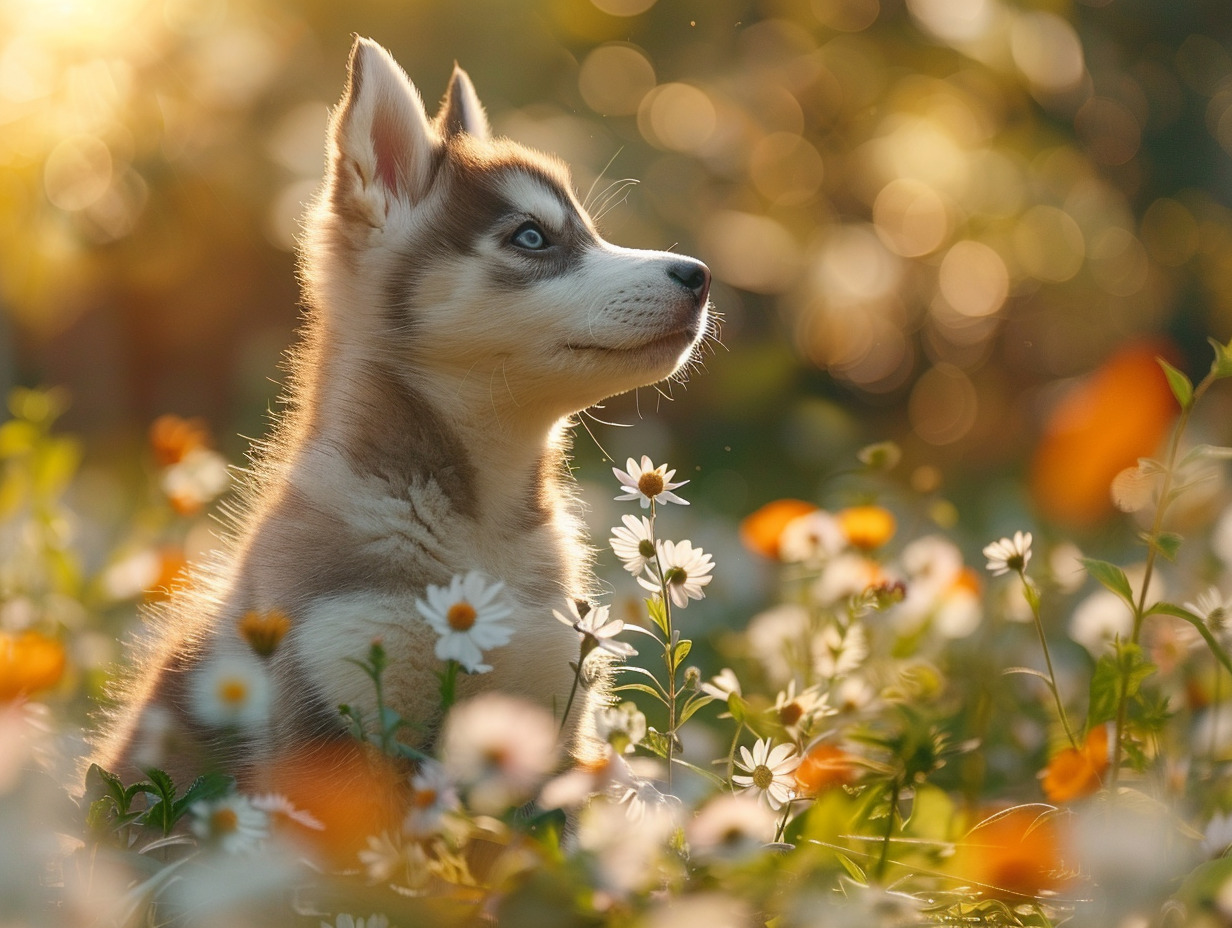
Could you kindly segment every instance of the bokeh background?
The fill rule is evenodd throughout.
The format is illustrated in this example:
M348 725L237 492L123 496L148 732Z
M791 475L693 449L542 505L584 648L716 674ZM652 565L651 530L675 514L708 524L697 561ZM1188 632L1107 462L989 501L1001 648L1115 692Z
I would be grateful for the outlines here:
M583 480L605 480L604 454L667 457L692 483L699 509L729 522L777 496L833 502L860 446L888 438L904 450L897 480L912 492L954 504L931 512L978 537L1043 522L1096 538L1114 514L1107 488L1114 475L1157 446L1175 409L1154 360L1160 354L1198 378L1210 363L1206 336L1232 337L1232 11L1225 0L517 0L351 0L1 0L0 5L0 385L65 386L72 403L60 424L85 438L90 505L118 497L151 421L164 412L203 417L232 461L264 430L299 309L294 252L298 215L320 178L326 110L340 95L352 32L372 36L392 50L433 105L457 59L470 73L498 131L565 157L613 242L696 254L712 266L723 332L689 382L612 401L594 415L632 430L588 421L595 438L578 429L577 458ZM1232 409L1214 396L1203 428L1218 442Z

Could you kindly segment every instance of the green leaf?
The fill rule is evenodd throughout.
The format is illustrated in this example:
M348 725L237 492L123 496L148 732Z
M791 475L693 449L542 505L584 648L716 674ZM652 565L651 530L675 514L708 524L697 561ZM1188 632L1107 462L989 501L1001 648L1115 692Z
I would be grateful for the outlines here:
M1156 671L1155 666L1145 659L1141 647L1134 644L1119 644L1115 654L1106 654L1097 661L1090 688L1090 703L1088 711L1088 728L1116 718L1122 698L1127 701L1135 697L1144 681Z
M864 870L850 858L844 854L836 851L835 856L838 862L851 878L862 885L868 885L868 877Z
M669 635L668 628L667 611L662 599L656 597L652 597L645 600L646 605L649 618L660 630L665 638Z
M683 639L676 642L673 651L670 669L674 672L679 668L692 649L692 641L688 639Z
M218 772L210 772L195 779L179 798L174 801L172 808L173 815L176 821L183 816L194 803L213 801L230 793L235 788L235 778Z
M1226 345L1212 338L1207 339L1214 349L1215 357L1212 364L1211 373L1218 379L1226 378L1232 376L1232 343Z
M1171 532L1162 532L1153 536L1146 532L1140 533L1139 537L1148 547L1153 549L1169 561L1175 562L1177 554L1184 539L1179 534Z
M613 692L617 692L634 691L646 693L652 696L660 702L666 705L667 700L658 690L646 684L633 682L620 685L613 688Z
M1157 362L1163 370L1172 391L1182 409L1189 409L1193 402L1193 385L1187 376L1162 358L1156 357Z
M707 694L697 693L690 697L683 707L678 718L677 724L682 725L697 711L715 699Z
M1088 573L1108 589L1123 599L1133 609L1133 592L1125 572L1118 566L1105 561L1089 558L1083 558L1082 562Z

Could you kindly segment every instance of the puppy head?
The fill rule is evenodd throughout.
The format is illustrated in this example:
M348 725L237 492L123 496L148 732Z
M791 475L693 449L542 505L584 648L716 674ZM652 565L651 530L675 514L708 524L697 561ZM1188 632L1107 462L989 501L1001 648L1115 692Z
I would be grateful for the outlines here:
M574 195L568 171L559 160L491 135L483 108L467 75L456 67L437 117L429 120L418 91L386 51L367 39L358 39L352 51L346 92L331 118L326 184L309 220L304 275L333 338L438 394L499 410L534 410L555 418L577 411L606 397L669 377L689 359L707 329L708 268L693 259L670 253L619 248L603 240Z

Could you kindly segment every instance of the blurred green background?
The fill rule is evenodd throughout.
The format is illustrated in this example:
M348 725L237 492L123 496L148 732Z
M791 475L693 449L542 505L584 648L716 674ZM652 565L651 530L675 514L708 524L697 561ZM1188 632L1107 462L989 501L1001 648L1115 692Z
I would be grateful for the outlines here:
M903 482L926 494L945 493L978 529L1021 511L1095 530L1109 514L1107 479L1157 444L1172 407L1160 403L1155 353L1200 377L1210 360L1205 336L1232 337L1232 11L1225 0L1044 2L997 0L456 0L441 2L363 0L1 0L0 5L0 384L66 385L73 401L62 427L84 434L95 460L124 460L161 412L204 417L233 461L265 430L283 352L298 320L294 249L297 218L320 177L326 110L340 95L352 32L371 36L392 50L433 107L456 60L469 71L498 131L565 157L615 243L693 253L712 266L723 335L687 383L614 401L595 414L632 430L590 423L599 444L621 462L631 453L668 457L711 510L732 519L777 496L825 497L823 481L870 441L893 439L904 448ZM584 477L603 479L599 447L579 430L577 453ZM1072 487L1076 465L1106 449L1090 491ZM1067 444L1055 434L1085 415L1089 425ZM1232 413L1216 398L1213 429Z

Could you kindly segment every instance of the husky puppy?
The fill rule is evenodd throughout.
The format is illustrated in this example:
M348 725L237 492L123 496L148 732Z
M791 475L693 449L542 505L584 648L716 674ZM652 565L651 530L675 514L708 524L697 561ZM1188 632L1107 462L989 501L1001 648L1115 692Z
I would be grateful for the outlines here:
M374 638L382 640L389 662L383 678L385 703L420 726L427 744L440 720L435 634L415 609L426 588L471 570L504 584L514 630L510 643L484 654L492 672L459 678L458 697L492 688L562 710L572 682L579 636L551 613L595 592L564 455L569 417L604 398L670 377L688 361L706 332L710 271L697 260L675 254L619 248L603 240L576 198L563 163L491 134L468 75L456 68L439 113L429 120L417 91L391 56L371 40L357 39L351 52L346 92L330 118L325 183L307 218L300 268L307 309L300 342L292 352L286 406L269 440L257 448L222 551L153 617L132 679L95 760L127 780L152 760L181 779L214 765L235 773L246 788L264 788L296 757L349 739L337 708L346 703L375 718L373 682L348 659L364 659ZM278 611L290 619L286 636L264 663L269 710L239 729L212 722L194 701L206 675L226 660L254 660L236 626L246 614ZM572 747L581 751L593 707L608 698L601 677L570 715ZM151 743L174 746L150 757Z

